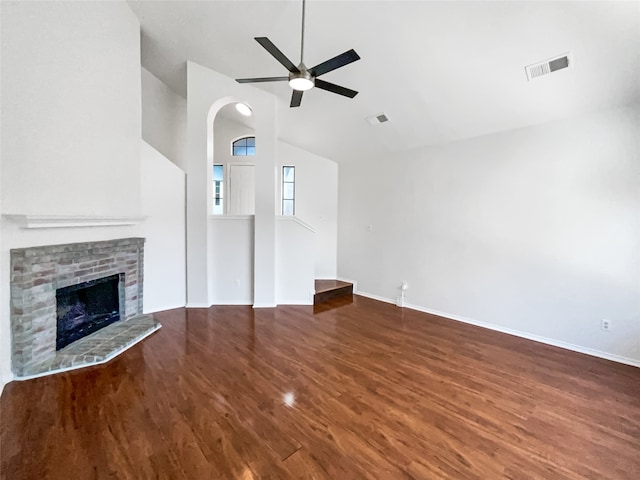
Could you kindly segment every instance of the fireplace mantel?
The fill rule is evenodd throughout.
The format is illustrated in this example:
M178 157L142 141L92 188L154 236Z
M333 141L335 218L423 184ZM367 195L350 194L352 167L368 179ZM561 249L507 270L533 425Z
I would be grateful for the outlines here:
M20 228L27 229L60 228L94 227L117 226L126 226L135 225L145 220L148 217L140 216L84 216L62 215L37 215L15 214L3 214L4 217L18 224Z

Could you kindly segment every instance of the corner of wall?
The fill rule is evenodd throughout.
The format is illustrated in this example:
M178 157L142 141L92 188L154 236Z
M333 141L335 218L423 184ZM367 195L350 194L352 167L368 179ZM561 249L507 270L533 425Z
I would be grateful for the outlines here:
M6 385L13 380L13 374L7 374L5 371L5 374L0 377L0 398L2 394Z

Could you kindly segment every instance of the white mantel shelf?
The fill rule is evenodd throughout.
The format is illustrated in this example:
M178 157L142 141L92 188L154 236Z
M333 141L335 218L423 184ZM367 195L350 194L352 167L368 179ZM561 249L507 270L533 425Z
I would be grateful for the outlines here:
M146 217L140 216L75 216L53 215L26 215L4 214L4 217L18 224L20 228L27 229L60 228L96 227L119 226L128 226L135 225L146 219Z

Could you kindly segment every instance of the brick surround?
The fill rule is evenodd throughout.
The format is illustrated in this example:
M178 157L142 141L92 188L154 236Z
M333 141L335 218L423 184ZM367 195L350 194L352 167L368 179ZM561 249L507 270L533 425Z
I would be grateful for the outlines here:
M19 377L28 375L38 370L38 365L49 362L56 357L56 289L116 274L124 275L120 289L120 300L121 318L125 321L142 314L143 290L144 238L127 238L106 241L35 247L11 250L11 321L12 343L12 366L14 374Z

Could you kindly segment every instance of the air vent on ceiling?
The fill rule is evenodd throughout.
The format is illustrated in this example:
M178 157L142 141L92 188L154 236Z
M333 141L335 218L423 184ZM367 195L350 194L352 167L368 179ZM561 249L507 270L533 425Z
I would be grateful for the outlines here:
M568 68L572 66L572 59L570 53L565 53L544 61L534 64L525 67L528 80L530 81L538 77L546 75L562 69Z
M367 118L367 121L372 125L377 125L389 121L389 118L383 113L381 113Z

